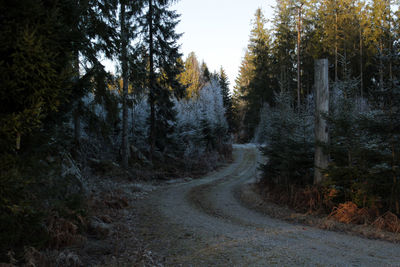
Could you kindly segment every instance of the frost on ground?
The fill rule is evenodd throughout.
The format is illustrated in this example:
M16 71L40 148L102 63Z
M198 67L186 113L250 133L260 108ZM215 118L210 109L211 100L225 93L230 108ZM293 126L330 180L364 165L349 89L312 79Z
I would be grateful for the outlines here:
M203 178L184 183L173 184L156 192L148 198L137 202L139 221L136 235L160 258L165 259L164 264L168 266L216 266L264 266L268 265L281 266L290 266L298 265L305 266L384 266L397 265L400 260L400 245L388 242L368 239L337 232L328 231L275 219L246 207L238 199L241 189L253 181L257 171L258 151L255 145L235 145L234 162L226 168L210 174Z
M400 261L400 248L398 244L377 240L373 240L337 232L328 231L305 225L306 221L302 219L282 221L254 209L259 206L269 214L280 212L276 217L282 218L288 214L282 208L265 206L255 194L250 200L253 204L251 208L239 200L243 194L243 188L248 193L257 175L260 156L256 144L234 145L234 159L233 163L200 179L179 179L160 184L132 182L121 179L103 179L90 189L92 196L89 202L91 212L88 227L90 235L83 248L66 250L57 254L50 252L55 262L69 262L73 265L97 266L277 266L396 266Z

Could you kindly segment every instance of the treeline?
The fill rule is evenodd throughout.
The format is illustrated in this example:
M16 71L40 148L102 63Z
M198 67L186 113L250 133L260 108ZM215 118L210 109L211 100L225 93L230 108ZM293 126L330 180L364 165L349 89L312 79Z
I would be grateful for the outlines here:
M67 219L83 227L81 218L86 215L85 202L91 186L87 179L90 175L116 168L124 175L133 178L138 171L145 170L167 177L192 173L199 170L205 171L214 168L219 160L230 157L231 149L226 116L229 99L227 78L223 70L219 73L211 73L204 62L197 75L187 74L192 71L189 62L196 56L192 55L184 62L178 43L180 34L174 31L180 17L172 8L173 1L148 0L138 1L112 0L103 1L85 0L24 0L20 1L3 1L0 5L0 101L0 262L5 261L17 262L22 259L24 246L42 247L51 244L57 229L49 229L50 221ZM104 58L117 62L118 69L117 74L107 73L101 62ZM197 70L201 67L191 64Z
M365 216L357 222L371 222L387 211L400 215L400 155L400 121L399 106L400 100L399 73L399 7L387 0L363 1L277 1L274 17L269 29L260 9L256 12L247 52L244 57L236 83L234 96L235 122L239 130L238 137L242 140L253 140L265 144L263 151L268 159L263 166L264 173L262 184L272 198L297 207L302 203L301 208L329 212L340 204L352 202L360 209L367 209L359 212L353 209L353 216ZM314 59L329 58L330 98L330 113L324 115L329 124L330 141L326 144L316 143L314 139ZM314 149L316 145L323 146L330 159L328 168L324 170L324 181L314 186Z
M237 123L241 130L243 139L248 140L252 138L259 119L258 112L265 101L273 105L275 92L288 91L293 95L296 106L300 106L312 91L314 80L314 59L321 58L328 58L330 63L330 80L335 81L345 78L344 68L339 62L341 57L345 57L349 64L347 67L353 77L359 77L358 95L369 97L370 89L385 85L384 81L390 79L394 74L394 62L395 46L399 32L399 13L396 5L386 0L364 1L336 0L304 0L300 1L278 0L274 9L274 17L267 23L260 9L256 12L247 51L243 59L235 86L236 110L246 110L239 113L237 117L244 116L236 119Z

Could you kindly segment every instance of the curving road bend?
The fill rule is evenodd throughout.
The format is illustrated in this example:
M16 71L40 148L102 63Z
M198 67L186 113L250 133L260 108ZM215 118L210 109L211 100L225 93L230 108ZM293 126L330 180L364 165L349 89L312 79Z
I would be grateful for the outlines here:
M400 245L382 241L368 239L289 223L269 217L245 207L235 196L237 189L247 183L252 182L256 175L258 163L260 157L257 147L250 145L234 145L234 162L228 166L203 178L184 183L171 185L156 192L151 197L139 204L142 210L140 228L144 239L155 252L165 258L165 264L172 266L314 266L400 266Z

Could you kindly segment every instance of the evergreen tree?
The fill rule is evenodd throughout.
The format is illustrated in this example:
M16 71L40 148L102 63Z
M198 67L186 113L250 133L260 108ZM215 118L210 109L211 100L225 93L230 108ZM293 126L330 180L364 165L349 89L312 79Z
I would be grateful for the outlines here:
M237 81L237 93L241 95L245 103L246 108L244 118L247 125L245 126L248 137L252 137L255 129L259 121L259 112L264 102L266 102L272 105L274 100L273 95L276 88L276 80L273 75L272 71L271 42L270 36L265 26L266 21L262 13L261 9L257 9L251 32L248 48L248 54L246 55L241 67L239 77Z
M67 18L67 23L71 27L70 31L73 38L70 43L73 52L73 65L75 76L71 102L74 109L74 137L77 144L80 141L82 109L82 97L89 92L91 80L103 76L104 69L99 60L99 53L103 53L107 58L111 58L116 52L116 32L114 28L116 24L115 17L115 12L117 8L115 1L103 1L86 0L82 1L73 1L68 5L63 5L63 10L70 14Z
M274 74L278 76L279 86L281 91L291 91L294 86L295 68L294 70L293 59L295 56L295 44L294 21L292 1L286 0L278 0L275 9L275 14L273 22L274 24L273 28L275 37L274 39L272 52L275 60Z
M169 9L173 1L157 0L147 0L144 2L146 10L140 20L140 24L145 42L145 46L148 52L149 64L148 82L150 111L150 128L149 139L151 160L156 147L161 150L165 149L168 142L169 135L172 131L175 117L171 95L168 85L180 85L177 79L182 67L178 65L178 60L181 56L177 42L180 36L175 31L179 16L176 12Z
M122 80L123 84L122 93L122 143L121 147L122 165L125 169L128 165L129 153L128 130L128 110L127 103L129 80L129 70L133 68L129 66L129 58L132 53L132 47L129 45L134 37L135 37L137 25L130 23L134 20L131 19L136 17L141 10L140 1L131 3L127 5L128 2L124 0L120 0L120 15L119 19L120 27L120 59L122 70Z
M0 184L2 195L0 202L1 226L2 232L0 236L0 261L4 260L3 252L34 244L38 245L43 243L45 238L44 224L41 218L45 213L43 206L49 208L49 201L41 207L43 199L32 189L39 183L43 190L54 189L53 181L43 163L44 154L56 150L59 144L70 144L64 122L75 103L84 93L90 77L98 68L95 50L102 46L90 39L97 34L100 23L87 27L95 21L92 13L94 4L100 1L88 1L46 0L40 1L24 0L22 1L2 1L0 5L0 43L0 68L1 72L0 99L3 104L0 108ZM77 75L77 56L83 56L92 64L92 68L82 75ZM65 194L56 200L60 203L68 197ZM64 185L69 185L71 181L67 180Z
M225 114L229 127L229 132L231 132L232 128L232 115L233 117L232 110L232 101L229 90L229 81L224 69L221 67L219 75L219 84L221 88L221 91L223 100L223 104L226 111Z
M245 115L247 111L248 107L248 103L245 99L245 97L248 93L248 88L251 78L252 80L254 66L252 65L250 59L250 55L247 50L244 57L242 60L239 70L239 75L235 81L234 92L232 100L234 123L234 127L236 130L238 135L238 139L242 141L250 139L247 135L248 122L245 122Z
M377 86L383 90L384 86L384 80L391 79L392 77L392 66L390 60L386 66L384 60L391 52L393 45L394 39L392 35L393 15L391 9L391 3L387 0L375 0L369 6L369 15L370 17L369 22L365 30L366 44L373 53L374 57L372 63L375 67L372 72L368 73L374 81L374 86Z
M367 207L382 208L400 214L399 199L398 167L400 163L397 153L400 146L398 140L400 133L398 128L399 122L398 108L393 108L400 103L400 90L396 80L386 80L383 89L378 84L372 92L372 96L369 107L358 98L358 80L352 79L349 74L343 74L344 80L334 84L335 92L332 103L334 112L328 117L331 127L331 141L329 146L332 159L331 163L326 171L330 181L338 190L336 202L352 201L361 207Z
M293 101L293 96L288 92L281 92L275 96L275 106L268 109L268 114L263 114L266 116L265 129L261 129L264 133L266 140L264 140L268 145L262 149L263 154L269 159L263 166L264 180L267 185L277 186L283 186L287 191L291 185L298 185L303 186L311 183L312 179L313 167L314 139L313 132L313 117L312 110L306 108L306 106L302 106L303 113L295 112Z
M351 77L350 71L348 68L350 64L345 58L341 57L339 61L345 71L341 77L344 77L333 84L331 92L330 102L330 113L327 117L330 128L329 130L330 134L329 152L332 160L326 172L330 182L344 189L336 196L343 201L354 200L357 198L348 194L351 192L346 190L352 186L357 187L362 186L363 181L360 180L360 175L366 178L365 165L365 150L363 150L362 143L368 140L363 139L365 132L361 129L359 124L360 114L360 110L357 106L356 100L358 89L358 80ZM358 164L353 163L358 162Z
M204 62L202 62L201 67L201 84L203 84L203 85L209 82L210 82L211 78L211 74L206 63Z

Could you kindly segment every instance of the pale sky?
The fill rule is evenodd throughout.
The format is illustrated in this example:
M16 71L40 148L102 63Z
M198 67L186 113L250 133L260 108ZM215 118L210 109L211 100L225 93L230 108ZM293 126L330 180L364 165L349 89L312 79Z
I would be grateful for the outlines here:
M181 14L180 22L177 26L176 31L183 34L179 41L185 59L190 52L195 52L200 63L204 60L208 66L210 71L218 71L222 65L228 75L231 91L235 84L235 80L238 74L239 67L247 45L254 15L257 8L261 7L266 19L271 21L273 13L272 6L275 5L275 0L180 0L170 8ZM109 60L105 59L102 61L108 71L115 72L115 63Z
M184 33L179 42L181 45L181 51L184 55L184 59L192 51L195 53L200 63L204 60L212 73L215 70L219 71L221 66L224 68L229 78L231 90L235 83L241 61L248 43L251 26L251 22L258 7L262 8L264 15L266 19L272 19L273 11L271 6L275 5L275 0L204 0L200 1L196 0L181 0L171 7L181 14L181 20L176 29L178 33Z

